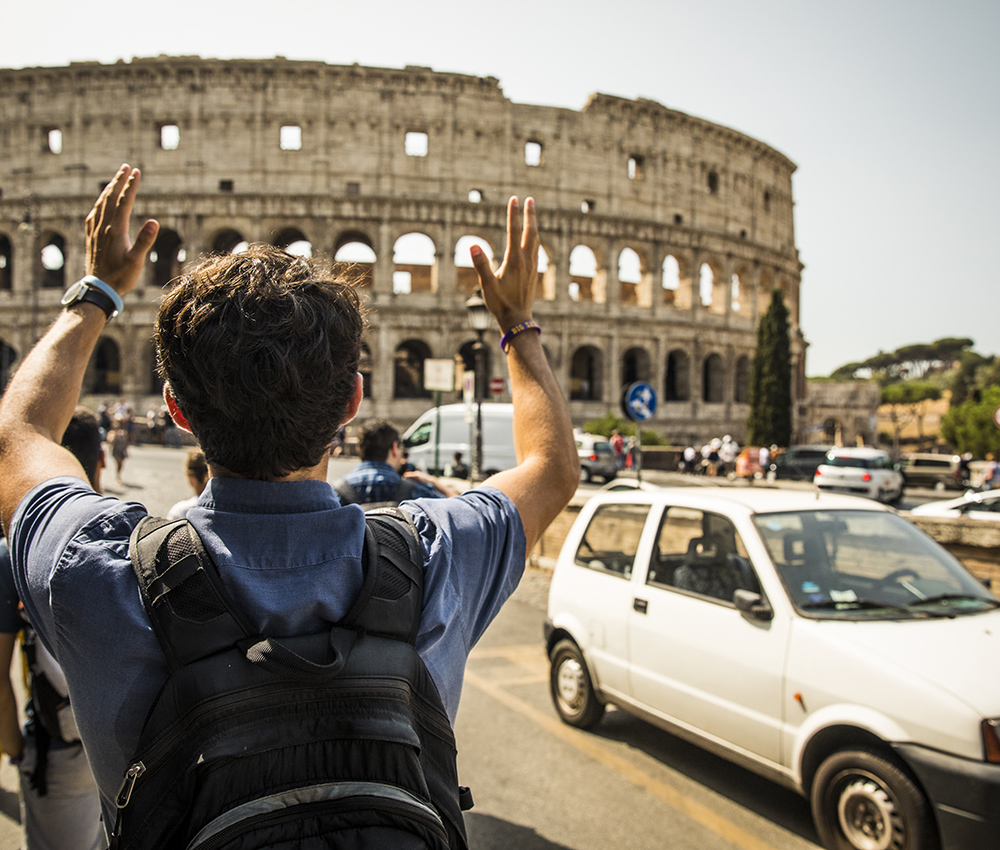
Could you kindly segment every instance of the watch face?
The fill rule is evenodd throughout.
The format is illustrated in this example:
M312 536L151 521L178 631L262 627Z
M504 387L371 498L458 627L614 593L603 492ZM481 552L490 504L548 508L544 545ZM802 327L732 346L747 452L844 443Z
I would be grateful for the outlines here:
M87 284L82 280L75 283L69 287L61 300L61 305L68 306L76 302L88 289Z

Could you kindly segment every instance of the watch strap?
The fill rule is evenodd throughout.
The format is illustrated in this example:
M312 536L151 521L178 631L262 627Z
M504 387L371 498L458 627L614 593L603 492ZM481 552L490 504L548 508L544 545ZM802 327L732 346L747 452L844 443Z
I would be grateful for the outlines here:
M93 275L86 275L81 280L88 285L88 289L92 290L96 289L104 293L111 301L114 306L113 313L109 313L109 318L112 318L123 310L124 304L120 295L107 283Z
M109 319L113 318L118 312L114 303L104 292L98 289L88 287L84 293L78 298L76 303L83 302L91 303L101 308Z

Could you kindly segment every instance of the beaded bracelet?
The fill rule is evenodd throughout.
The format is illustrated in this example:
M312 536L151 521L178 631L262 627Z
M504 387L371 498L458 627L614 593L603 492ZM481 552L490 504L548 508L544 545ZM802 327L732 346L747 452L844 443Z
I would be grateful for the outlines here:
M514 338L519 334L527 330L535 330L540 336L541 330L539 325L531 319L511 327L501 338L499 345L503 352L507 353L509 346Z

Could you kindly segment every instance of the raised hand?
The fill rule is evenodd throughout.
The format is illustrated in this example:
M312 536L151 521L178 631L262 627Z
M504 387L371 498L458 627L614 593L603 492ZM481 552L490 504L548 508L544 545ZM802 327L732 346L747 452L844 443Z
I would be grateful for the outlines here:
M86 241L87 273L96 276L111 286L121 295L130 290L137 284L146 255L154 242L160 225L154 220L146 220L132 245L129 234L131 213L141 176L140 171L124 163L101 193L86 219Z
M538 279L537 268L538 263L539 239L534 199L527 198L523 231L519 213L518 199L513 197L508 201L507 214L507 241L503 262L495 274L492 270L488 258L478 246L472 246L471 253L473 263L479 276L483 297L489 310L496 318L503 332L531 318L533 302Z

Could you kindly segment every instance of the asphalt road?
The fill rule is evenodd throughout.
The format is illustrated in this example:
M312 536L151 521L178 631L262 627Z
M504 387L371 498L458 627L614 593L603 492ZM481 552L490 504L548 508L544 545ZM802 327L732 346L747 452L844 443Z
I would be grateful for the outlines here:
M807 805L795 795L696 749L619 711L610 711L596 732L583 733L561 724L550 704L547 690L548 668L540 638L549 574L529 569L520 588L471 656L457 727L462 781L472 786L478 802L467 821L473 848L491 850L516 846L524 850L660 849L665 843L677 850L712 850L737 847L743 850L798 850L817 847ZM104 470L104 493L145 504L152 514L164 515L171 505L191 494L183 470L186 451L148 446L133 447L119 486L111 469ZM15 850L21 846L16 773L4 760L0 772L0 850ZM667 473L647 472L651 482L702 485L708 481ZM357 460L332 460L329 480L343 476ZM942 495L926 491L907 495L903 509Z

